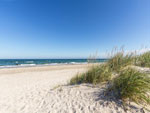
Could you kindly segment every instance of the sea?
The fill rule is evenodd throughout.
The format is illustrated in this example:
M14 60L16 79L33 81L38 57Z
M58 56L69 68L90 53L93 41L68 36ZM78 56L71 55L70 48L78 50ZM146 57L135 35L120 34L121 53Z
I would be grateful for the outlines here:
M99 62L105 62L108 60L106 59L95 59L97 60L93 59L95 60L89 59L91 60L87 59L0 59L0 68L6 68L21 67L28 67L39 66L54 65L62 65L67 64L65 65L70 64L85 64L89 62L94 62L92 63Z

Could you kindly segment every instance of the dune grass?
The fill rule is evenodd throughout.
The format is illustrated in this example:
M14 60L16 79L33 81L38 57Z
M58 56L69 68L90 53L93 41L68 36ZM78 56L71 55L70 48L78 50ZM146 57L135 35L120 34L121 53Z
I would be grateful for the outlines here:
M71 85L80 84L85 82L85 73L80 74L78 73L75 77L71 78L70 82L68 83Z
M141 104L147 103L145 104L150 104L150 76L146 74L138 72L139 71L130 68L126 68L128 69L123 70L118 77L115 78L112 82L112 84L107 90L108 93L113 92L114 96L118 98L123 100L123 102L131 101L136 103L138 104L142 103Z
M109 59L107 63L108 67L112 70L110 71L119 72L121 70L123 70L121 69L129 65L132 65L134 61L134 54L130 53L131 54L128 54L124 55L126 54L122 51L119 51L121 52L117 52L113 57L112 55L111 59Z
M135 65L143 67L150 67L150 51L146 52L142 54L139 56L137 56L137 60Z
M87 72L82 74L78 74L70 80L70 84L73 84L71 85L76 84L87 83L98 84L100 83L109 81L111 78L112 74L109 69L106 65L98 65L91 67Z
M70 84L74 84L89 83L93 84L108 83L109 80L108 88L106 88L106 92L113 95L115 98L120 99L125 103L128 101L129 102L134 102L138 104L142 103L143 104L150 104L150 75L140 72L139 71L132 68L131 69L132 65L136 65L144 67L150 67L150 52L147 52L140 55L139 56L132 53L128 54L125 54L124 51L121 51L117 52L106 62L104 64L96 65L92 67L85 73L79 74L74 77L70 80ZM114 76L114 74L116 75L118 76Z
M70 80L70 84L74 84L89 83L96 84L104 82L111 80L112 76L113 71L114 72L118 72L124 67L128 65L131 65L133 62L133 54L129 54L125 55L123 51L119 51L121 52L117 52L106 62L105 63L105 64L96 65L91 67L86 73L78 74ZM96 61L95 59L94 61Z

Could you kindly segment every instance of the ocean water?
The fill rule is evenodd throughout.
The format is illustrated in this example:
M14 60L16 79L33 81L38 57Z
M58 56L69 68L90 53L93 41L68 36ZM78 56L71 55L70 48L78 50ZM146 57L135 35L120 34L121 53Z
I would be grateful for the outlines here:
M86 59L0 59L0 68L4 68L17 67L22 67L35 66L44 65L42 66L47 65L55 65L70 64L77 64L88 63L88 60ZM97 59L96 62L103 62L107 61L107 59ZM91 60L89 61L91 61L94 62ZM95 60L93 61L95 62Z

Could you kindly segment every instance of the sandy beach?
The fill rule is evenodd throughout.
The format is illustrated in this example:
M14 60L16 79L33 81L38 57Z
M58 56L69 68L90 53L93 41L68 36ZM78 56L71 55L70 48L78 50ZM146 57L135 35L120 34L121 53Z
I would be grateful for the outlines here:
M52 89L58 85L67 84L68 80L77 73L80 72L84 72L86 69L87 65L60 65L56 66L50 66L34 67L14 68L0 69L0 91L1 89L0 98L0 113L49 113L43 109L45 104L51 104L51 101L50 103L46 103L44 104L44 100L47 99L47 95L50 91Z
M105 101L108 100L104 98L102 93L104 89L103 90L103 86L100 88L85 84L81 85L69 86L66 85L71 78L72 77L76 74L81 72L85 72L88 68L88 64L83 64L81 65L66 65L52 66L34 67L14 68L0 69L0 92L1 90L0 97L0 113L124 113L125 111L114 102L112 101ZM139 108L134 110L130 112L140 112Z

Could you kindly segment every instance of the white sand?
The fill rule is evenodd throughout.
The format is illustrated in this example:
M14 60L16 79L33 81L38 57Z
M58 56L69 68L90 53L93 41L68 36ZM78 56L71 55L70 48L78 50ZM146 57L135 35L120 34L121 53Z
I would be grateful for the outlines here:
M85 72L87 69L87 65L68 65L64 66L54 66L38 67L22 68L4 69L0 69L0 113L123 113L125 112L118 104L113 101L108 101L108 99L104 98L103 93L102 95L103 89L104 88L98 88L85 85L85 84L77 86L61 86L57 88L58 85L65 84L69 81L71 77L73 77L76 73L81 72ZM130 112L140 112L139 109L135 109Z

